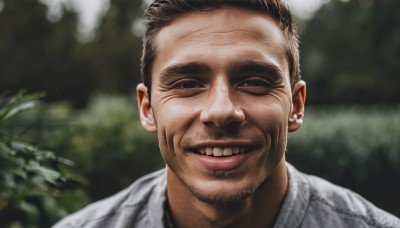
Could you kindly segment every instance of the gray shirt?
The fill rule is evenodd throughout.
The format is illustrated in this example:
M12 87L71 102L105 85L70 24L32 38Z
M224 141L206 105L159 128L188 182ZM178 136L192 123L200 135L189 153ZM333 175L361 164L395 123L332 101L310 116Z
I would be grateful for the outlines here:
M347 189L335 185L317 177L301 173L288 163L289 187L274 228L312 228L316 227L337 228L347 227L351 228L366 227L389 228L400 228L400 219L378 208L357 194ZM92 204L77 212L65 218L54 226L54 228L68 227L73 228L83 227L88 228L105 228L109 227L116 228L136 227L157 228L164 227L166 196L166 170L164 169L145 176L134 182L131 186L115 195Z

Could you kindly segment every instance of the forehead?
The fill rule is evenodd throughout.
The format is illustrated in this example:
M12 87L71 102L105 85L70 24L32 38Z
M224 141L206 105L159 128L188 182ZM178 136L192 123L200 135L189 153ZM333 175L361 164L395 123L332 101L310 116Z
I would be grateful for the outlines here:
M283 38L282 33L277 22L272 17L253 10L241 8L225 6L226 7L218 8L212 10L200 11L192 11L181 16L165 27L161 29L157 36L156 40L157 44L173 41L178 41L184 38L194 38L199 35L203 35L205 32L212 33L214 32L214 36L228 32L240 32L248 34L248 36L272 39L277 37L276 43L282 43Z
M283 34L278 24L272 17L253 10L245 9L234 7L224 7L205 11L195 11L185 14L160 30L156 37L155 42L157 51L154 63L169 61L183 61L192 58L201 58L201 56L216 56L222 53L222 57L226 58L226 51L232 50L232 55L234 50L243 57L248 56L248 58L260 58L265 54L265 56L274 57L283 68L286 64L284 40ZM216 58L220 60L223 58ZM183 57L180 59L176 58Z

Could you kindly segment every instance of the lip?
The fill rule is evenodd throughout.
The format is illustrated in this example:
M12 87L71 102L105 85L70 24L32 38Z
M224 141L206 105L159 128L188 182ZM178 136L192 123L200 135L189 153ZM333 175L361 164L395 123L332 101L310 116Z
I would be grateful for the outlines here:
M193 151L196 149L203 147L241 147L254 148L254 143L253 143L247 140L225 140L221 141L202 141L204 142L194 144L187 148L188 150Z
M189 148L187 148L190 152L199 162L202 166L208 170L232 170L237 169L244 164L247 159L249 155L257 146L248 141L228 140L223 141L211 141L199 143L194 145ZM197 152L200 148L204 148L209 147L230 148L237 147L242 148L246 148L246 152L229 156L222 156L218 157L206 155L201 154Z
M204 167L208 170L233 170L239 168L247 159L248 155L247 153L243 154L241 154L225 157L218 157L203 155L197 153L193 153L194 156L201 164Z

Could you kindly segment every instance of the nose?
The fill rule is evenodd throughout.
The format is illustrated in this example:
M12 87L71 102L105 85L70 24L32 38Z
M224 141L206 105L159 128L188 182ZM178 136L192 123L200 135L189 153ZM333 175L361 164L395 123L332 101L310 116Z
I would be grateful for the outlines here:
M228 128L232 127L239 126L243 123L245 119L245 115L241 107L239 107L232 92L232 89L228 82L221 81L216 83L210 89L211 91L208 97L204 108L201 113L200 118L201 122L208 126L212 126L220 128Z

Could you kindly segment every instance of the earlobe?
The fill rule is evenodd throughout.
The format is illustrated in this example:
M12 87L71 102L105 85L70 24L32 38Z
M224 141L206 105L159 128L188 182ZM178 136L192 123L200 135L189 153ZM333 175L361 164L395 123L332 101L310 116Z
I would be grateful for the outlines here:
M303 81L299 81L294 85L292 99L292 108L289 117L288 124L288 128L289 132L293 132L299 129L303 123L304 111L306 95L306 83Z
M154 132L157 130L153 111L151 106L147 87L142 83L141 83L136 87L137 93L137 97L138 105L140 113L140 117L142 126L148 131L150 132Z

